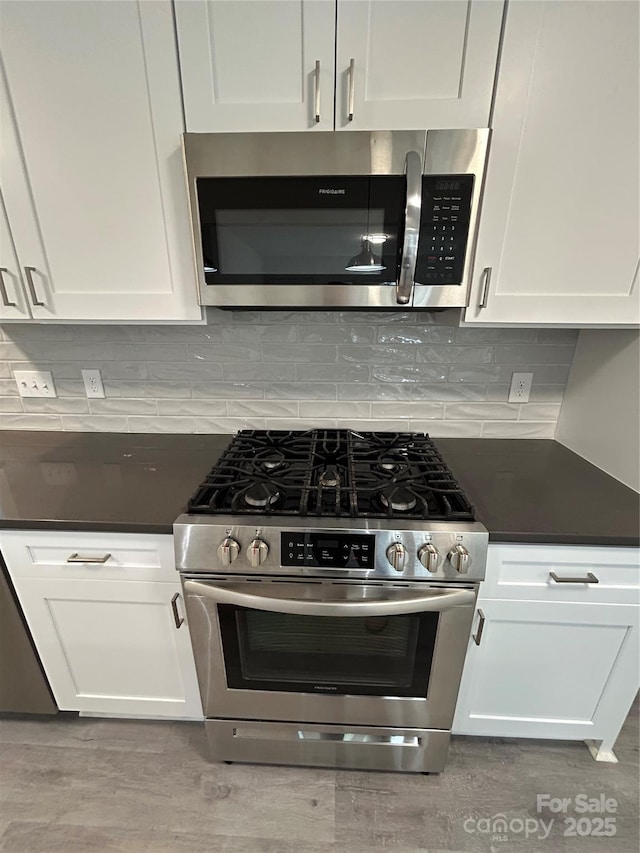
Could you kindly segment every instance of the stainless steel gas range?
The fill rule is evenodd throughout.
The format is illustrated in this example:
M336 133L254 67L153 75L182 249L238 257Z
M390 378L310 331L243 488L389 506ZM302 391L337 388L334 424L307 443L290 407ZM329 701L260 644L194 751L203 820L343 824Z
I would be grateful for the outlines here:
M323 430L302 432L243 431L235 437L174 525L174 538L212 757L217 760L310 765L439 773L445 764L456 700L474 614L479 582L484 578L488 536L430 438L426 435Z

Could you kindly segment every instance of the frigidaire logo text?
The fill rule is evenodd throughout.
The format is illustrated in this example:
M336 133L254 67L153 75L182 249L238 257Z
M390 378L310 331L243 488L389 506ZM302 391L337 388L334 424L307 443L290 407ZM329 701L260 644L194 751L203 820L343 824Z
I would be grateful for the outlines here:
M319 194L345 195L347 191L343 188L321 188L318 190Z

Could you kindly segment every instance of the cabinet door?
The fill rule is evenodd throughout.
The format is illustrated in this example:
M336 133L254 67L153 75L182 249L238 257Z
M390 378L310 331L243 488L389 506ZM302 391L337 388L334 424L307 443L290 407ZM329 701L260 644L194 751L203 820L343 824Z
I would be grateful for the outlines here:
M244 0L240 3L223 0L177 0L175 7L187 130L192 132L247 131L332 130L334 106L334 60L335 0Z
M25 294L22 287L21 274L6 214L3 197L0 192L0 321L19 319L30 319L30 314Z
M338 0L337 14L336 85L336 128L341 129L410 129L471 128L488 126L503 8L501 0L454 2L447 0Z
M91 712L96 714L180 718L202 718L202 712L187 623L177 626L172 605L173 596L179 594L175 604L179 619L185 618L179 583L121 581L14 578L15 587L58 706L62 710Z
M0 4L0 41L5 73L0 84L3 135L0 181L20 264L30 268L34 291L32 311L36 319L123 320L179 320L200 318L188 227L188 212L180 149L183 124L178 64L170 0L107 2L40 2L8 0Z
M640 181L639 112L639 4L605 0L540 0L534 3L509 3L493 119L493 132L474 269L472 293L465 321L494 324L633 325L640 322L638 268L640 234L638 188Z
M548 603L486 599L477 603L486 619L479 646L470 640L453 726L454 733L487 736L614 741L639 687L638 668L638 638L639 606L635 605Z

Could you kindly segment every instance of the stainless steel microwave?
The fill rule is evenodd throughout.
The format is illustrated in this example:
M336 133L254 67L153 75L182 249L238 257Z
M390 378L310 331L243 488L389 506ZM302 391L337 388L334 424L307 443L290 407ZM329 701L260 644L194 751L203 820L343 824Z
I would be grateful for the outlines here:
M226 307L395 309L466 306L470 271L490 130L470 130L209 134L184 133L184 153L201 305Z

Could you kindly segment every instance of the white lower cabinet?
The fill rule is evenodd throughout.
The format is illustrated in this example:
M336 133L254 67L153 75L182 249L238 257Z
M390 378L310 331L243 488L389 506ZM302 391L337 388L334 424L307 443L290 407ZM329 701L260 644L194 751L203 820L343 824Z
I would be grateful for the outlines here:
M0 546L59 709L100 715L202 719L202 708L178 575L167 581L169 567L166 562L172 537L64 533L12 532L0 534ZM154 569L154 554L162 564ZM153 580L154 570L161 579Z
M596 759L613 760L612 748L640 685L639 650L638 552L634 549L603 549L513 545L489 547L486 588L497 597L485 597L481 588L452 730L455 734L506 737L588 740ZM520 584L513 584L515 566L521 567ZM589 579L589 569L597 582L580 583L581 578ZM541 569L546 563L545 583L541 583ZM588 558L591 552L598 553L599 562ZM626 584L621 582L623 570L627 570Z

